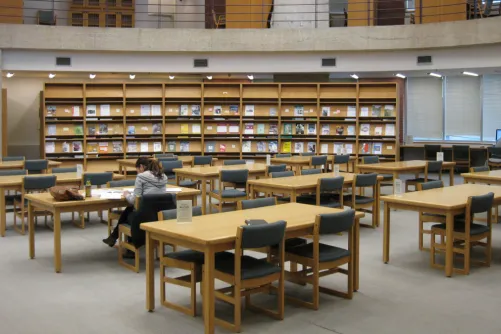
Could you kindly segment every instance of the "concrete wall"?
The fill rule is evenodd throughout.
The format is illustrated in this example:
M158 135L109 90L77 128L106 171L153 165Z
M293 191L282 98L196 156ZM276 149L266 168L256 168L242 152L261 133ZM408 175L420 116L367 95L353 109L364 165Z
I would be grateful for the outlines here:
M329 4L328 0L274 0L274 14L272 17L272 28L329 28Z

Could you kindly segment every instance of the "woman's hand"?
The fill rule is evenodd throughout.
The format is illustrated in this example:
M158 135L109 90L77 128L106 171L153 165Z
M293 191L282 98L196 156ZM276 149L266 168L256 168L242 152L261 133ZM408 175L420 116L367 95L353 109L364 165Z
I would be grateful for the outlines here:
M123 195L126 199L130 194L130 192L126 191L125 192L124 190Z

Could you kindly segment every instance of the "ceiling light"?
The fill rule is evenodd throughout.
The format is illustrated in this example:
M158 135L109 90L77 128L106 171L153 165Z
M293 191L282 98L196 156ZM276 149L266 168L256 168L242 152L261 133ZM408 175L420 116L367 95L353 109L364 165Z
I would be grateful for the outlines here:
M96 74L89 74L89 78L92 79L94 79L96 76Z
M251 74L252 75L247 75L248 79L250 80L254 80L254 76Z
M170 75L169 78L170 79L172 80L176 77L174 75Z
M7 78L10 78L14 76L14 73L10 72L9 71L6 75Z
M465 75L477 77L479 76L479 74L471 72L463 71L462 74Z
M354 79L358 80L359 79L358 75L354 74L351 74L350 77L352 77Z
M129 77L131 80L135 79L136 75L134 74L130 74Z
M433 76L438 78L442 78L442 75L437 73L430 72L429 74L428 72L428 75Z
M53 73L49 73L48 77L50 78L48 79L52 79L57 75Z
M211 75L207 75L206 77L208 80L212 80L213 77Z
M396 74L395 75L395 76L400 78L404 79L407 77L405 75L398 73Z

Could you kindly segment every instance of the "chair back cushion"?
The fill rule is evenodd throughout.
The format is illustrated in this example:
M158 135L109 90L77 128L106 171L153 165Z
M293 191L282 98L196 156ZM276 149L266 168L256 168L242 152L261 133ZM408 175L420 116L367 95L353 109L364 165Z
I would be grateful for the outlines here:
M223 182L242 183L240 184L246 183L248 179L248 175L249 171L246 169L242 169L238 170L221 170L220 173L221 181Z
M375 164L379 163L379 157L375 156L366 156L365 158L364 156L362 160L363 164Z
M282 220L276 222L267 224L259 225L249 225L238 227L242 229L242 234L241 245L242 249L258 248L276 245L283 241L286 226L286 222Z
M172 153L168 153L164 154L155 154L155 158L158 160L160 160L166 158L177 158L177 156L176 156Z
M224 160L223 163L223 165L243 165L241 164L245 165L246 163L246 161L244 160Z
M26 175L27 171L25 169L21 169L17 170L18 169L14 170L0 170L0 176L5 176L22 175Z
M488 147L488 152L490 157L493 158L501 158L501 147Z
M427 169L429 173L438 173L442 171L442 167L443 163L442 161L428 161L427 164Z
M50 10L41 10L39 11L38 12L39 22L40 24L53 25L55 24L54 15L54 11Z
M109 181L108 183L109 187L113 188L114 187L130 187L135 185L135 179L130 179L132 180L127 180Z
M493 204L494 197L494 193L491 192L484 195L475 196L471 196L470 199L471 200L470 213L473 214L481 213L489 211L492 208Z
M355 210L349 209L344 211L335 213L324 214L320 214L319 234L333 234L342 232L350 230L354 223L355 215Z
M46 170L48 167L48 162L47 160L39 159L37 160L26 160L25 163L25 169L29 171L27 172L34 171L39 171Z
M348 155L335 155L334 158L334 164L344 164L349 162L350 156L350 155L346 154Z
M56 185L56 176L54 175L49 175L45 176L28 176L24 177L24 189L29 190L45 190L52 187Z
M273 197L267 197L263 198L254 199L246 200L242 200L241 203L242 209L249 209L263 207L271 206L276 205L276 199Z
M302 155L300 156L313 156L316 154L313 152L305 152L300 154Z
M490 170L489 166L480 166L476 167L473 167L471 168L473 172L483 172L490 171Z
M436 158L436 154L437 152L441 152L441 145L429 145L425 144L424 146L425 160L435 160Z
M113 173L111 172L104 172L100 173L84 173L83 176L83 182L84 186L89 180L91 184L92 185L104 185L113 180Z
M452 153L455 160L457 159L462 160L468 160L469 158L469 153L470 147L467 145L452 145Z
M338 177L330 178L325 178L319 179L320 185L320 190L321 192L341 190L343 187L344 183L344 179L343 175Z
M311 165L315 166L326 165L327 163L327 156L312 156L311 159Z
M285 165L287 164L282 164L278 165L273 165L267 166L267 170L268 174L273 173L286 171L287 166Z
M290 154L292 153L278 153L280 154L276 154L275 157L278 158L285 158L293 156Z
M294 176L294 172L292 171L284 171L280 172L272 172L271 175L272 178L278 178Z
M195 156L193 159L193 165L210 165L212 162L212 156Z
M439 180L435 180L437 181L432 181L420 183L421 189L422 190L427 190L441 188L443 187L443 181Z
M163 220L167 220L176 219L177 217L177 209L172 209L168 210L165 210L161 211ZM193 217L202 215L202 211L200 206L194 206L196 207L192 207L192 215Z
M24 161L25 159L25 157L23 156L4 156L3 158L2 156L2 161Z
M369 174L356 174L355 177L355 186L358 187L366 187L376 185L378 175L375 173L371 173Z
M77 171L77 167L62 167L60 168L52 168L52 170L51 170L53 174L62 173L76 173Z
M160 160L161 165L165 174L169 176L170 175L174 174L173 169L180 168L184 167L182 161L178 160L170 160L172 161L166 160Z
M302 169L301 171L301 175L306 175L317 174L321 174L321 169Z

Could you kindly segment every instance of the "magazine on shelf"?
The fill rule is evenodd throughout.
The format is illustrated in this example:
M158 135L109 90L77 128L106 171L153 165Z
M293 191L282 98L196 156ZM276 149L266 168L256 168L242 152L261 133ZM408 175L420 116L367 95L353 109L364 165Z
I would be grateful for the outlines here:
M369 115L369 107L361 107L360 112L360 116L363 117L368 117Z
M105 135L108 134L108 124L99 124L99 133L97 134L101 135Z
M67 142L63 142L62 147L62 152L65 153L69 153L70 151L70 144Z
M83 148L82 143L81 141L76 141L72 142L72 152L77 153L83 152Z
M382 153L382 143L373 143L372 153L377 155L381 155Z
M355 134L355 127L354 125L351 125L347 126L347 135L350 136L354 136Z
M323 135L329 135L330 133L330 128L329 124L322 124L321 133Z
M265 124L257 124L257 134L265 134Z
M330 106L323 106L321 112L321 116L324 117L329 117L330 115Z
M89 142L87 144L87 153L92 154L97 154L98 152L98 148L97 143Z
M200 110L200 105L191 105L192 116L199 116L201 115Z
M283 141L282 144L282 152L285 153L291 153L291 144L293 144L289 141Z
M360 143L360 148L359 153L362 154L372 154L372 147L371 143L364 142L366 143Z
M237 105L230 105L229 110L231 115L238 115L239 113L239 106Z
M86 116L89 117L95 117L97 116L96 109L96 105L87 105L86 108Z
M307 131L308 135L316 135L316 124L314 123L308 123Z
M284 129L283 134L288 135L292 135L292 124L290 123L284 123Z
M370 124L361 124L360 127L360 135L362 135L366 136L370 135Z
M254 134L254 123L245 123L245 127L244 134Z
M131 152L133 153L138 152L137 147L137 142L135 141L130 141L128 142L127 143L127 152Z
M303 117L304 115L304 106L302 105L295 105L294 108L294 116Z
M295 134L298 135L304 135L305 131L304 126L304 124L298 123L296 123L295 128L296 130Z
M201 125L199 124L192 124L192 134L200 134L201 132Z
M336 129L336 135L344 135L344 126L340 125L337 125L335 131Z
M74 128L74 134L80 136L84 135L83 134L83 126L81 125L75 125Z
M222 115L222 106L218 105L215 105L213 108L213 114L216 115Z
M381 105L373 105L372 108L371 116L374 117L380 117L382 116L381 112L382 110L380 109L382 109Z
M108 153L109 147L109 146L108 142L100 142L99 145L99 153Z
M140 116L151 116L151 106L149 105L140 105Z
M316 153L316 143L314 142L308 142L307 147L307 151L311 153Z
M176 149L176 142L174 141L169 141L167 145L168 152L174 152L178 151Z
M376 126L374 130L374 135L377 136L382 136L382 126Z
M356 117L356 106L350 105L347 108L347 117Z
M160 142L154 142L153 145L153 151L156 152L162 152L162 143Z
M190 145L189 141L181 141L180 144L180 152L189 152L190 150Z
M385 136L395 136L395 125L393 124L385 124Z
M103 117L109 117L110 115L111 110L111 106L108 104L102 104L104 105L100 105L100 116Z
M149 152L149 147L148 142L141 142L140 145L140 152L145 153L145 152Z
M127 134L130 135L134 135L135 133L135 126L133 125L131 125L127 127Z
M162 132L162 124L160 123L154 123L152 126L152 133L155 134L161 134Z
M161 105L151 105L151 115L154 116L162 116L161 107Z
M208 141L206 142L205 143L205 148L206 146L205 152L209 152L210 153L215 152L215 148L216 144L215 142Z
M277 153L278 151L278 142L276 141L272 141L268 142L268 151L271 153Z
M113 153L123 153L123 143L120 141L114 141L116 142L112 142L113 148Z
M278 116L277 115L277 108L273 107L270 107L269 112L269 116L274 117Z
M239 126L238 124L234 125L236 124L230 124L228 127L228 132L231 133L239 133Z
M267 133L274 135L278 135L278 128L277 124L270 124L269 127L269 132Z
M45 145L45 153L55 153L55 142L47 142L46 140Z
M245 111L244 116L254 116L255 108L255 106L253 105L245 105Z
M394 106L392 105L385 105L384 108L384 117L394 117Z
M334 147L333 148L334 154L341 155L344 147L344 144L342 143L334 143Z
M187 116L189 115L188 110L189 112L189 106L187 105L180 105L179 114L179 116Z
M322 143L320 149L320 153L322 154L326 154L330 153L328 151L329 145L325 143Z
M263 153L261 152L266 152L266 143L263 141L258 141L256 147L257 145L257 152Z
M304 143L302 142L295 142L294 145L294 153L303 153L304 151Z
M72 109L72 116L75 117L79 117L81 116L80 111L80 107L78 106L73 106Z
M345 150L345 153L342 154L353 154L353 144L345 144L343 149Z
M217 133L224 134L226 134L228 132L228 128L227 124L217 124Z
M242 152L247 152L245 153L251 152L251 141L243 141L242 144Z
M55 136L56 134L56 125L52 124L48 124L50 125L47 125L47 135L50 136Z
M226 152L226 144L219 144L219 152Z
M53 105L49 105L51 106L47 106L47 117L52 117L56 116L56 113L57 107Z

